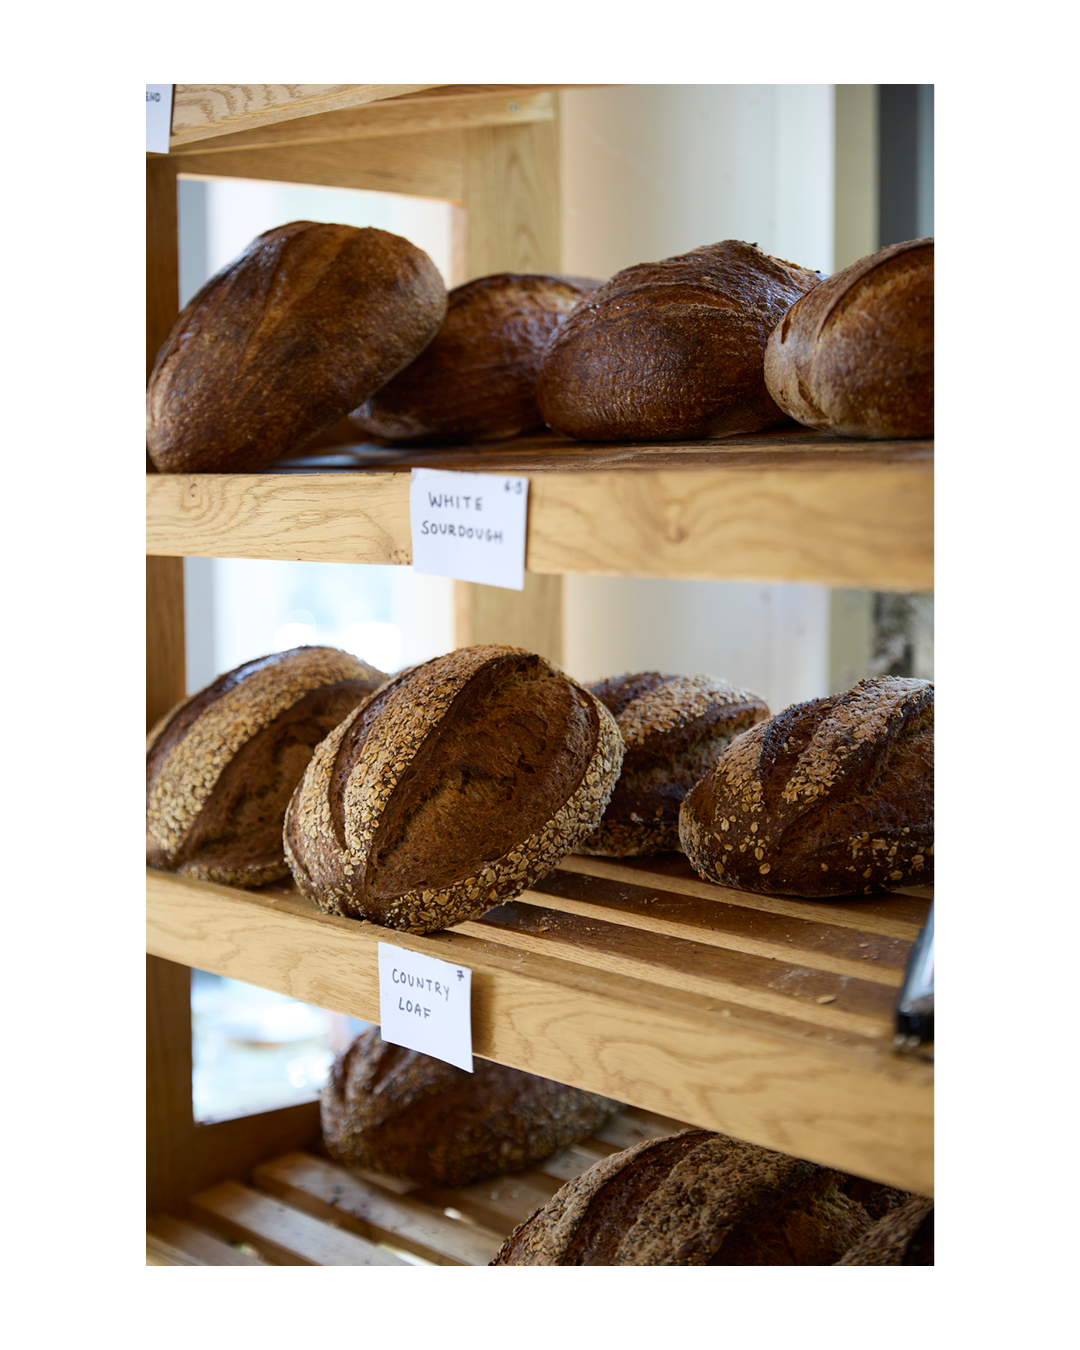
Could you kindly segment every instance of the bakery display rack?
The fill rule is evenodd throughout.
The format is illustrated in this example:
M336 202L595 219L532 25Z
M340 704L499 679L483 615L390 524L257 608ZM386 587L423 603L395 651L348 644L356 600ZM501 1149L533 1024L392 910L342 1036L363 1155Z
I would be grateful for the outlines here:
M933 1194L933 1063L893 1051L893 1007L909 951L929 910L929 893L919 888L887 897L825 902L748 895L700 881L680 854L645 861L574 856L517 900L446 932L419 938L321 913L285 882L249 892L148 869L148 1261L154 1264L393 1264L403 1261L482 1265L517 1221L601 1153L686 1121L923 1194ZM456 642L509 642L561 660L561 577L565 572L802 583L880 590L932 589L933 443L919 441L858 443L802 430L690 443L587 446L546 433L488 447L406 451L347 445L255 475L147 475L147 725L184 697L183 556L409 563L408 470L414 465L529 475L530 499L524 592L455 583ZM240 979L368 1021L378 1021L377 945L381 940L471 966L475 1053L628 1103L607 1132L531 1172L439 1196L337 1168L319 1151L316 1103L198 1126L192 1115L190 967ZM170 155L148 155L148 369L178 310L176 191L177 173L323 184L437 196L455 203L455 283L499 270L558 271L558 89L514 86L176 86Z

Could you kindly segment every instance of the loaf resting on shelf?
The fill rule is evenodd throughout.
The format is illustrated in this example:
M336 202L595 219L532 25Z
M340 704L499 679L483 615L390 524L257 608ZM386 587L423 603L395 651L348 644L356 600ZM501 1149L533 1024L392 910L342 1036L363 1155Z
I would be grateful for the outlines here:
M335 1062L321 1099L322 1137L332 1157L340 1163L432 1186L455 1187L530 1166L599 1129L622 1105L613 1100L492 1062L475 1058L472 1073L421 1053L384 1042L377 1027L364 1032Z

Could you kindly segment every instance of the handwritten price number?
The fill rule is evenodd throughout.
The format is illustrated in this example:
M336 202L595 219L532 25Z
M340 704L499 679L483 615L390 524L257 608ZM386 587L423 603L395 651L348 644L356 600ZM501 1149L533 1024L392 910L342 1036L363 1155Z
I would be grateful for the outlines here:
M510 492L520 496L523 489L523 483L521 479L515 480L505 480L504 485L504 491Z

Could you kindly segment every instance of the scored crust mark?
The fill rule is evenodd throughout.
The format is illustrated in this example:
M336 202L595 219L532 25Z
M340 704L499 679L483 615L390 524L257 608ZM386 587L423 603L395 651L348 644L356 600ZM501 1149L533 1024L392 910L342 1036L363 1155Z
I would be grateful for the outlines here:
M540 409L546 422L557 431L581 439L622 439L699 438L760 430L786 419L764 386L763 352L770 333L793 303L820 281L819 274L760 252L754 245L728 239L681 256L629 268L613 277L572 311L545 350L537 386Z
M601 282L553 275L502 273L470 281L449 292L446 318L433 340L412 363L349 414L351 422L362 434L390 444L417 445L491 440L509 437L544 424L536 401L535 386L544 347L570 310Z
M848 693L797 705L740 735L684 801L680 815L681 845L703 879L756 892L816 897L865 894L933 881L933 685L924 680L889 678L863 681Z
M615 784L622 758L622 741L612 716L587 691L538 656L515 648L483 646L463 649L427 663L387 686L320 747L294 796L285 821L286 850L299 888L325 910L415 933L433 932L480 915L546 874L598 823Z
M769 337L764 356L765 378L769 393L783 411L806 425L840 434L874 439L933 435L934 384L934 242L928 238L888 246L828 278L795 303Z
M582 853L604 856L645 856L680 848L678 821L682 799L740 732L769 715L766 703L757 695L708 675L678 676L647 672L597 682L590 689L615 715L626 746L622 772L599 828L577 850Z
M835 1264L840 1265L934 1265L933 1227L934 1200L912 1194L902 1204L888 1212L863 1234Z

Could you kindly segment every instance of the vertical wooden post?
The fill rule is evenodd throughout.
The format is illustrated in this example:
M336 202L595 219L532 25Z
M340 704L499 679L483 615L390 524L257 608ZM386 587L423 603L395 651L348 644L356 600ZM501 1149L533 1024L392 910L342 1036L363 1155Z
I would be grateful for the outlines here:
M558 120L477 129L464 132L465 280L502 271L557 272L561 264L559 140ZM464 582L455 582L456 644L500 642L533 650L556 662L562 661L562 577L526 573L523 593Z

